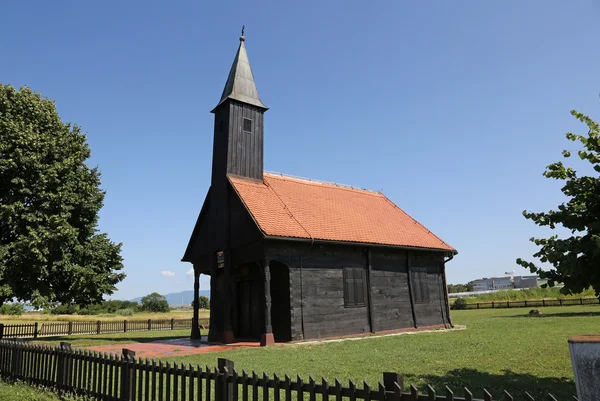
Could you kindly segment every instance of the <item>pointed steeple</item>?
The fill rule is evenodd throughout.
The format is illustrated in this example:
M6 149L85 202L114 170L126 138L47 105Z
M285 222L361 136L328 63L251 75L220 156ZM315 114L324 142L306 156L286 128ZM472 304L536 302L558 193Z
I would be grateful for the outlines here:
M232 66L220 100L215 109L228 99L232 99L267 110L268 109L260 100L245 47L244 43L245 39L242 27L242 35L240 38L240 44Z

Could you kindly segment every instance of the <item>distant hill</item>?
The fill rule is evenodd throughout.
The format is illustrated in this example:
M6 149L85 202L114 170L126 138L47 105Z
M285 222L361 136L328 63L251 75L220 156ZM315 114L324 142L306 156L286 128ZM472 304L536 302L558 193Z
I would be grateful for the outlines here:
M193 290L181 291L183 292L175 293L163 294L168 301L169 305L174 306L182 305L182 303L187 306L191 305L193 298ZM205 296L210 298L210 290L200 290L200 296ZM131 300L135 302L141 303L142 296Z

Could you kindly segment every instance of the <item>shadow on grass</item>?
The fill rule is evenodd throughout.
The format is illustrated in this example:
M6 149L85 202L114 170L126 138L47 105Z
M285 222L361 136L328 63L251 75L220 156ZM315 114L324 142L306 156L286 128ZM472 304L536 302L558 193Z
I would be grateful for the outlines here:
M463 396L465 387L471 391L475 398L483 398L483 388L499 399L505 390L517 399L522 399L526 392L536 399L546 399L549 393L558 399L572 399L576 394L576 389L573 380L565 377L538 377L530 374L516 373L506 369L500 374L494 374L466 368L448 371L445 376L435 376L431 375L419 376L422 381L429 384L442 395L446 385L458 396ZM410 383L411 377L406 377L406 384Z
M521 314L517 314L508 316L492 316L492 318L539 318L562 317L600 317L600 311L590 312L570 312L552 313L544 314L543 309L539 308L533 308L535 309L539 309L542 311L542 315L529 315L528 310Z

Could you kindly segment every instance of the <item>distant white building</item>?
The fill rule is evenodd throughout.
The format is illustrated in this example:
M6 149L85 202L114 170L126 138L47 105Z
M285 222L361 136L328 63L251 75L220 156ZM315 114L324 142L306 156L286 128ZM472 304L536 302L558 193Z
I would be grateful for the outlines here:
M500 277L484 278L472 281L474 291L491 291L513 289L534 288L541 284L538 276L506 276Z

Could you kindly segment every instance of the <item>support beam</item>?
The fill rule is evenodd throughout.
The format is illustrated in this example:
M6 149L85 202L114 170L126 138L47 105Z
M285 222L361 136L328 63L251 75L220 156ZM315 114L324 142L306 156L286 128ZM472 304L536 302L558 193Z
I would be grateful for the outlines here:
M265 329L263 334L261 338L260 346L266 346L274 344L274 339L272 331L271 316L271 299L270 282L271 278L270 271L270 267L267 262L264 269L265 299Z
M199 296L200 278L200 270L198 266L194 265L194 285L193 316L191 333L190 338L193 339L201 339L201 334L199 326L199 304L198 300Z
M227 248L224 255L224 280L223 287L225 291L225 295L223 300L224 308L224 324L223 341L226 345L235 342L235 336L232 329L232 306L233 296L232 285L233 279L232 274L231 251Z
M372 261L371 248L367 248L366 253L366 284L367 286L368 318L370 330L371 333L375 333L376 329L373 322L373 315L374 311L373 311L372 288L371 282L372 268Z
M414 327L417 328L418 326L414 298L414 290L412 284L413 284L412 279L412 274L411 270L412 266L411 259L412 255L411 252L407 252L407 275L410 300L412 314Z
M219 320L218 314L222 312L218 287L218 280L217 257L215 252L210 257L211 274L210 281L210 304L209 327L208 342L222 342L222 327L218 324Z

